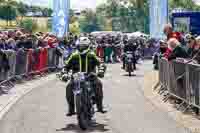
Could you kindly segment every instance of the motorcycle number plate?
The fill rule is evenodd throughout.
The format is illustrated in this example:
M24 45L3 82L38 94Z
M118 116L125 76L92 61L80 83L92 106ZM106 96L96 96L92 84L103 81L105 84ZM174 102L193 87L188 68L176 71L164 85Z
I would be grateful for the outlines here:
M92 90L91 87L88 87L88 91L90 92Z
M130 53L128 56L127 54L127 58L133 58L133 57Z
M76 95L79 94L83 91L79 90L77 90L73 92L75 96Z
M128 62L132 62L132 60L130 59L128 59Z

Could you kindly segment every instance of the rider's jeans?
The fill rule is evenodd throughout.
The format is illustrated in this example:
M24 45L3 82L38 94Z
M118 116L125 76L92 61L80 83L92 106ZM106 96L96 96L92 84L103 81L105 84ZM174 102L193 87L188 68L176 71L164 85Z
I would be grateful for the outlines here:
M95 85L96 85L95 90L94 88L95 92L95 101L97 105L98 110L102 110L103 108L103 86L101 80L97 78ZM70 81L67 85L66 90L66 99L68 103L69 111L70 113L74 113L75 111L75 105L74 98L73 89L74 87L73 82L71 79Z

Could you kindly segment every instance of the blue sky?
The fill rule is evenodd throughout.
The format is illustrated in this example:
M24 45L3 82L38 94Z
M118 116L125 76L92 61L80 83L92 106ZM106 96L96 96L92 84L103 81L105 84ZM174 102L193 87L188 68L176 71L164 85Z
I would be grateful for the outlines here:
M200 4L200 0L193 0L195 1L199 4Z

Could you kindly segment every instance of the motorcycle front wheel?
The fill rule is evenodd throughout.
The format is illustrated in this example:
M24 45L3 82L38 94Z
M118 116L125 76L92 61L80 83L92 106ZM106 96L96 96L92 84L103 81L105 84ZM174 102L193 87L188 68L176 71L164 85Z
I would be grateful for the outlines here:
M87 130L89 125L89 120L84 108L85 106L83 104L82 100L81 95L77 95L76 98L76 103L77 117L78 122L79 126L82 130Z
M130 62L128 65L128 69L129 77L131 77L132 68L132 64Z

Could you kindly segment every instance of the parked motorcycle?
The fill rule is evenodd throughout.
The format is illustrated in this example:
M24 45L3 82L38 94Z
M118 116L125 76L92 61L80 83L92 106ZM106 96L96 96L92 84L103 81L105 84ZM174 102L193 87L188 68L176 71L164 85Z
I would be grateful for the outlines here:
M80 72L78 73L77 73L72 76L73 82L75 86L73 92L75 97L75 101L76 107L77 117L78 123L81 129L83 130L87 130L95 113L94 105L95 103L95 94L94 90L95 84L93 81L96 80L93 78L97 77L92 74L88 74Z

